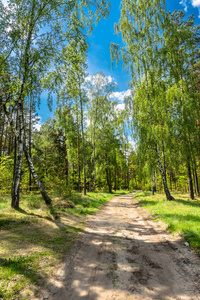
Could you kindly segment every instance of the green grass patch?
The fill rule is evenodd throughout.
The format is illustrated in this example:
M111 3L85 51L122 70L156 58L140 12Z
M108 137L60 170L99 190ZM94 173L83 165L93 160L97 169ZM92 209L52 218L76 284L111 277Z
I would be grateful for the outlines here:
M40 279L42 278L41 274L41 270L39 270L38 263L38 256L30 256L28 257L20 256L17 257L9 258L0 258L0 276L1 280L0 295L3 299L7 299L11 298L19 293L22 288L29 282L31 284L38 284Z
M174 194L172 194L176 200L170 201L166 201L165 195L161 194L157 194L152 196L150 192L138 192L134 197L138 200L142 207L146 208L152 215L155 220L161 220L168 225L167 228L169 230L173 233L178 233L184 237L190 244L191 249L196 249L200 256L200 225L199 227L200 219L200 200L190 200L187 194L182 194L177 192Z

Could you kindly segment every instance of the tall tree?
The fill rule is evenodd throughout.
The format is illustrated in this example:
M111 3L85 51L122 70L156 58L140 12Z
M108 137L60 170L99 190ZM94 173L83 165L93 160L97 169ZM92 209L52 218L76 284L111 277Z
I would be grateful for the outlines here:
M132 85L135 86L138 80L141 84L143 80L143 87L146 94L147 102L147 108L149 113L150 127L154 125L153 105L154 101L154 97L156 90L155 85L157 81L162 75L162 62L160 59L160 53L159 49L162 43L162 39L160 37L160 33L162 29L162 21L165 16L165 2L161 0L156 0L144 2L141 0L130 1L132 0L122 0L121 5L122 5L120 22L114 26L117 34L121 33L123 41L126 46L120 49L118 45L112 43L111 47L112 59L117 58L117 63L121 54L125 66L130 70L132 78ZM165 193L168 200L172 200L173 199L168 188L165 174L161 158L159 145L160 141L155 131L151 132L153 146L157 156L157 161L162 180Z
M179 133L177 136L177 140L182 146L182 151L187 168L189 190L191 199L194 199L192 175L191 165L194 165L193 142L196 138L196 123L197 121L196 106L195 83L193 73L193 69L196 53L196 46L195 39L196 35L199 30L199 27L194 26L194 16L189 16L185 21L185 14L181 11L175 12L167 15L164 31L164 38L165 42L164 51L167 57L166 63L169 76L169 80L168 82L174 92L170 92L170 96L174 99L173 105L176 112L173 117Z

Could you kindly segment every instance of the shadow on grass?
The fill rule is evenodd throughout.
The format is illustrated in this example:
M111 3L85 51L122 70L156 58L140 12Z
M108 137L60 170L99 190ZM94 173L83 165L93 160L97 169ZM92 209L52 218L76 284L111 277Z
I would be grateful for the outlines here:
M5 280L9 281L9 284L12 284L12 289L8 293L7 286L2 285L0 288L0 297L2 297L2 299L15 299L11 296L17 296L18 294L21 290L23 286L23 280L20 284L20 282L15 280L16 276L17 275L21 275L25 277L29 283L41 286L45 283L45 274L43 274L42 269L38 270L37 260L34 256L25 257L19 256L21 257L16 257L5 259L7 258L0 258L0 269L2 269L3 274L1 274L2 279Z
M0 228L9 229L11 227L15 226L28 225L32 223L30 220L24 219L20 220L13 218L1 218L0 221Z
M194 207L199 207L200 209L200 201L198 200L188 200L180 199L177 199L173 200L173 202L182 203L184 205Z
M150 200L152 201L146 200L139 200L140 205L148 206L152 206L157 204L159 202L155 200L155 201Z
M30 216L32 216L42 219L46 219L46 220L54 222L51 218L47 217L44 217L40 215L33 213L29 213L23 209L19 208L15 210L22 214ZM53 215L53 211L54 212L52 208L50 206L50 211Z
M181 199L175 199L169 202L172 204L175 203L181 204L180 203L186 206L192 207L196 207L200 208L200 201L198 200L189 200L185 199L187 200ZM163 199L159 200L155 199L155 200L150 199L152 200L142 199L137 199L141 205L152 206L150 205L155 205L160 202L165 202L169 200ZM134 196L134 198L142 198L142 196L138 195L139 196Z
M32 283L36 284L42 277L36 269L37 269L37 264L36 259L32 256L27 257L19 256L21 257L7 258L9 259L4 258L0 258L0 266L4 268L4 276L6 276L7 274L8 277L14 275L15 273L24 275L24 276L28 278L30 283Z
M148 191L136 191L136 195L135 193L134 198L139 198L148 196L152 196L152 192Z
M65 225L66 233L74 233L83 232L84 230L80 228L75 227L70 225Z
M175 220L180 222L184 222L185 224L188 223L192 222L195 223L199 223L200 221L200 217L190 214L184 215L173 213L169 214L163 213L161 215L164 220L170 219ZM153 215L156 216L156 214ZM158 215L160 215L159 213Z
M117 193L115 191L110 194L113 194L113 196L125 195L129 193L133 193L133 191L130 191L126 193L125 192L121 192Z

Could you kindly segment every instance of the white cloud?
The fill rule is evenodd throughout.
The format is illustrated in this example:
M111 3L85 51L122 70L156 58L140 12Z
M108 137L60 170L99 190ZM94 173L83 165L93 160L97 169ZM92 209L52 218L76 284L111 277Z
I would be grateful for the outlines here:
M41 124L35 124L33 127L34 130L40 131L41 127Z
M41 117L33 117L32 121L33 123L33 130L40 131L42 125L41 122Z
M107 76L108 82L110 83L114 82L114 78L110 77L112 76Z
M125 104L123 103L121 104L117 104L117 109L120 110L124 110L125 108Z
M180 4L184 6L184 9L186 13L188 8L187 5L187 0L181 0L180 3Z
M90 124L90 119L88 117L85 121L87 126L91 125Z
M196 8L198 8L199 12L199 18L200 16L200 0L190 0L192 6ZM187 13L188 5L188 0L181 0L180 3L180 4L184 6L184 9Z
M5 6L9 5L8 4L8 0L2 0L2 4Z
M85 78L85 82L92 82L92 76L90 75Z
M200 0L192 0L192 6L195 7L200 7Z
M131 96L131 89L128 90L120 92L115 92L111 94L110 98L113 99L117 100L121 102L124 102L125 97Z
M90 75L85 78L85 81L86 83L89 82L93 85L99 84L103 86L107 84L108 83L112 83L112 82L116 84L115 79L109 75L110 76L105 76L105 77L100 74L102 73L98 73L92 76Z

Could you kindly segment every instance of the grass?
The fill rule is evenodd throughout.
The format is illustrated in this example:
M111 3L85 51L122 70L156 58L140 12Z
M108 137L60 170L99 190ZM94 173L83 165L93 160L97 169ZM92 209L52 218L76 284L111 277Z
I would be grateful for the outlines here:
M53 202L51 207L46 207L43 200L40 195L35 194L21 196L20 203L20 210L15 210L10 207L10 197L4 195L0 195L0 284L0 298L7 299L32 299L38 294L38 290L48 282L50 278L54 276L56 271L62 263L64 257L67 252L74 244L77 238L83 230L86 223L85 215L96 213L101 206L114 196L127 193L127 191L117 191L116 193L110 194L106 192L100 193L88 193L86 197L81 194L75 193L69 198L52 196Z
M199 256L200 254L200 225L199 227L200 219L200 199L192 200L188 199L188 194L183 194L176 192L172 194L175 200L171 201L166 201L165 195L161 194L157 194L152 196L150 192L139 192L134 196L144 208L146 208L153 216L155 220L161 220L167 224L167 228L170 232L174 233L178 233L185 238L185 240L189 242L190 248L196 250Z
M73 214L80 215L86 215L93 214L97 212L100 206L104 205L106 202L115 196L123 194L130 193L131 191L120 190L113 193L104 192L102 193L93 193L91 192L86 195L88 196L83 196L77 193L74 193L72 197L68 199L70 200L75 204L75 208L71 208L67 209L67 211Z

